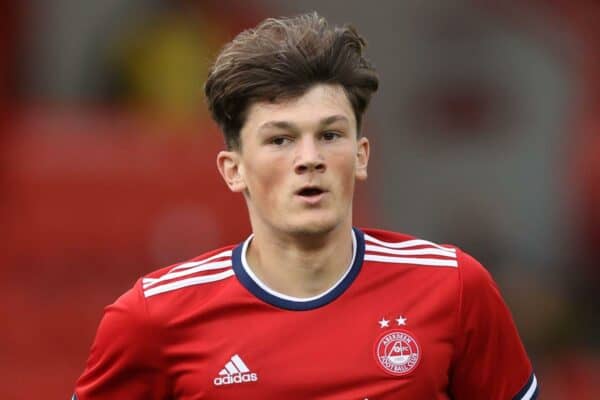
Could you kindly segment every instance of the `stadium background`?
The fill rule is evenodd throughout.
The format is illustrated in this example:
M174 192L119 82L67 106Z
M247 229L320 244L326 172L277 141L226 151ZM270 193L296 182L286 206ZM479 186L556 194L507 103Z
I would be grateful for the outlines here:
M214 246L240 241L249 231L244 203L228 192L215 171L214 155L223 141L206 113L201 91L209 60L226 40L265 17L317 10L336 24L352 22L369 41L368 54L380 71L381 87L367 116L365 129L373 144L373 157L369 183L359 187L357 222L397 230L438 241L457 244L480 259L495 276L510 306L541 381L542 399L600 399L600 317L600 23L600 3L594 0L413 1L280 1L54 0L1 3L0 24L0 223L2 279L0 295L0 399L67 398L83 366L102 310L146 271L202 253Z

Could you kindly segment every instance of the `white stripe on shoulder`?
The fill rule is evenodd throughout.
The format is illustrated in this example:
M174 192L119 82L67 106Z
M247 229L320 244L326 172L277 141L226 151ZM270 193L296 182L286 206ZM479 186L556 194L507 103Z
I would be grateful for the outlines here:
M218 258L231 257L232 253L232 250L229 250L222 252L205 259L197 261L187 262L178 265L174 267L171 271L188 268L207 263L208 262L218 259Z
M398 257L384 256L372 254L365 254L364 260L369 261L381 262L386 263L408 264L421 265L431 266L450 267L458 267L457 261L452 259L419 258L411 257Z
M206 275L194 277L160 285L154 287L144 291L144 297L148 298L155 295L167 292L176 290L181 288L213 282L226 279L234 275L236 273L231 269L230 269L214 274L210 275Z
M407 249L392 249L388 247L366 244L365 249L367 251L379 253L391 254L404 256L423 255L435 255L456 258L456 253L446 250L442 250L437 248L433 248Z
M391 248L399 249L400 248L407 248L426 245L434 247L438 249L453 252L457 251L453 248L445 247L432 242L420 239L415 239L406 241L398 242L385 242L365 233L364 236L365 240L379 245Z
M521 398L520 400L529 400L533 399L533 397L536 391L537 387L537 380L535 375L533 375L533 378L531 383L530 386L526 392Z
M208 263L210 261L226 257L231 257L232 250L227 250L202 260L196 261L185 262L177 265L168 271L171 273L177 270L195 267L204 264ZM147 278L142 279L144 286L162 280L161 278Z
M195 267L177 271L173 272L169 272L159 278L144 278L142 281L144 290L159 283L168 280L184 276L193 274L199 272L220 269L232 266L232 262L230 258L226 260L203 264ZM174 267L171 271L175 271Z

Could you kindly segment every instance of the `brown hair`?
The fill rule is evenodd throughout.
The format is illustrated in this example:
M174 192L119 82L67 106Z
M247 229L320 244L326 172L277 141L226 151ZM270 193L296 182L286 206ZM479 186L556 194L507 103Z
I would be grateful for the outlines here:
M343 87L355 114L359 131L363 114L368 106L371 96L378 89L378 77L373 67L363 55L366 43L352 26L329 28L327 21L316 13L310 13L291 18L268 18L255 28L244 31L224 47L209 71L205 92L213 118L223 130L228 148L240 148L240 131L245 121L247 108L253 101L275 101L301 96L312 86L319 83L338 84Z

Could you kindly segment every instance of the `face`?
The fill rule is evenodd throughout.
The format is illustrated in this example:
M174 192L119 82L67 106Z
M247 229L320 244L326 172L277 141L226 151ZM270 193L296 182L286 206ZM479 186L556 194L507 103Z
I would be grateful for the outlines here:
M316 234L329 232L337 227L350 229L352 221L352 202L355 179L366 179L369 145L367 138L357 138L356 121L352 108L341 86L323 85L315 86L300 97L276 103L262 102L255 103L249 107L246 121L240 133L241 150L221 152L217 159L219 170L231 190L245 194L253 230L261 229L290 234Z

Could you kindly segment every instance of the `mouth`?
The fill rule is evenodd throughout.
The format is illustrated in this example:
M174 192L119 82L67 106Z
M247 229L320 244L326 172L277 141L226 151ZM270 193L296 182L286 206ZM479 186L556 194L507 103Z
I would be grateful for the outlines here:
M306 186L296 192L297 197L298 196L305 202L312 205L315 205L320 202L323 197L327 191L317 186Z
M304 197L312 197L317 196L323 193L325 191L318 187L306 187L296 192L297 195Z

